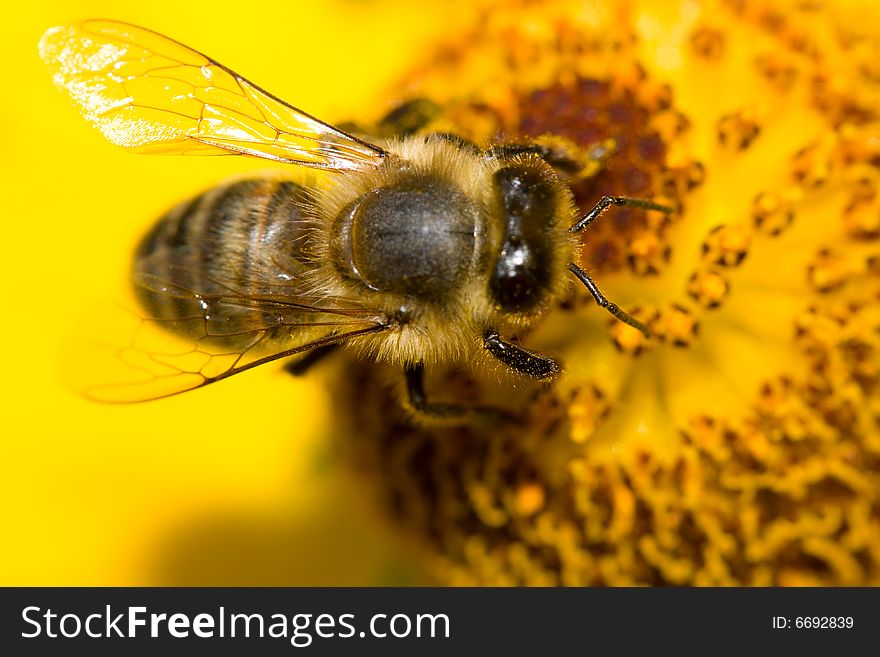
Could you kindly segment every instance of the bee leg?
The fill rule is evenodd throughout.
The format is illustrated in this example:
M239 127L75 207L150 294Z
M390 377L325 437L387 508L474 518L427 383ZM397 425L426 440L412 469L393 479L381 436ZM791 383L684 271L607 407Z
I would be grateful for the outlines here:
M288 362L284 366L284 370L294 376L302 376L312 369L314 365L325 359L326 356L334 352L340 346L337 344L331 344L319 347L307 352L304 356Z
M504 410L488 407L467 407L458 405L429 402L424 390L424 363L416 363L411 365L406 365L404 370L409 404L412 410L419 416L429 421L439 421L457 423L463 422L471 418L487 420L493 424L516 421L516 417Z
M536 379L543 380L554 378L560 372L560 366L555 360L527 350L519 346L503 340L495 330L488 330L484 336L484 348L494 357L512 369Z
M504 144L489 149L486 153L488 157L505 159L522 154L534 154L539 156L560 174L570 179L582 179L594 176L604 167L607 160L615 151L617 145L612 138L591 145L585 148L558 136L548 135L536 139L534 143L518 144Z
M406 380L407 392L410 406L418 413L434 419L446 419L464 416L467 411L462 407L454 405L429 403L424 390L424 364L420 362L411 365L407 364L404 371Z
M426 98L416 98L398 105L382 118L378 123L371 125L366 125L352 121L340 122L335 127L354 135L372 138L379 137L389 138L409 136L424 128L440 114L440 107Z
M574 263L569 263L568 268L584 285L589 291L599 306L605 309L611 314L619 320L635 328L643 333L645 337L650 338L650 332L645 325L628 314L606 298L598 288L594 281L590 278L588 274Z
M468 152L471 154L479 156L483 151L477 144L465 138L455 134L447 132L433 132L425 135L425 142L428 143L432 141L437 140L448 142L456 146L460 149Z
M415 98L398 106L381 119L378 125L379 136L388 137L412 135L425 127L440 114L440 107L428 98Z

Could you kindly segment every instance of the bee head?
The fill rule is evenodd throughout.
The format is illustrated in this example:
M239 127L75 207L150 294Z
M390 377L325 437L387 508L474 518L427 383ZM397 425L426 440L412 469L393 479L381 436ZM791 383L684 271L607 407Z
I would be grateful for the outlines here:
M501 167L494 175L495 201L502 224L501 248L489 279L489 293L494 304L501 313L532 314L539 310L556 291L564 274L564 259L570 256L570 243L565 234L565 225L571 214L571 205L566 187L544 163L536 158L514 161Z

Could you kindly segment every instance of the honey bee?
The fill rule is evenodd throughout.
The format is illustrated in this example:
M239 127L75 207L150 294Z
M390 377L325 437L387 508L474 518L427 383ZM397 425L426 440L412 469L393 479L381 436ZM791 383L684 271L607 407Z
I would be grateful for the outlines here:
M239 181L220 186L174 208L143 238L134 257L132 283L140 306L130 340L112 352L131 378L89 386L87 395L109 401L137 401L162 397L207 385L275 359L301 355L289 368L299 374L329 350L344 344L364 357L397 365L404 369L410 407L419 416L436 419L468 416L468 408L429 402L423 387L424 368L443 363L469 363L484 357L531 379L551 380L561 371L558 361L520 346L507 337L523 331L561 300L572 273L613 316L647 334L646 327L605 298L588 274L575 264L579 243L576 235L612 206L631 206L667 213L671 209L648 200L606 196L585 216L578 217L566 176L585 162L553 140L482 147L450 134L414 134L371 142L330 125L278 99L217 62L169 38L137 26L103 19L48 29L39 46L56 84L73 98L85 116L111 142L137 151L213 155L244 155L331 172L324 181L307 184L271 178ZM171 333L184 342L175 348L158 347L160 337Z

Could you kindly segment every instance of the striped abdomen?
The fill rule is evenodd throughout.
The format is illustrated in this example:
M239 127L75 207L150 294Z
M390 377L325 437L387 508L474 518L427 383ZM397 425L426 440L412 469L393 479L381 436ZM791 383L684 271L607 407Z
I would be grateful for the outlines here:
M270 322L268 309L231 302L237 299L283 294L287 291L296 296L303 273L314 266L309 256L309 224L303 213L310 200L306 190L293 182L273 180L245 180L218 187L176 207L163 217L144 238L136 250L134 272L137 294L148 315L161 320L177 320L168 327L181 334L200 335L206 332L234 344L238 334L257 329Z

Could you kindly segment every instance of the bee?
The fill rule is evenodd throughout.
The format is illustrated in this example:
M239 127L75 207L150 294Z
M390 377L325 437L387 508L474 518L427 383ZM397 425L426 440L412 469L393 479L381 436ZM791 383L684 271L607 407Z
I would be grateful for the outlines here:
M508 338L525 330L560 301L573 274L608 313L648 335L645 326L605 298L589 275L575 264L579 246L578 234L612 206L631 206L663 212L671 209L648 200L606 196L586 215L578 217L566 176L585 162L553 140L482 147L450 134L420 134L370 141L336 128L286 103L205 55L147 29L116 21L94 20L47 30L39 49L55 80L110 142L141 152L253 156L281 164L325 170L329 175L311 184L268 178L227 183L180 205L159 220L136 249L131 280L140 306L130 340L112 352L128 375L125 380L89 385L86 395L108 401L141 401L198 388L276 359L299 356L289 369L299 374L333 348L344 345L362 356L403 368L410 408L423 418L467 417L468 408L428 401L423 382L425 367L448 363L471 363L483 357L531 379L551 380L561 372L557 360L527 349ZM179 340L175 348L159 347L160 336L172 334Z

